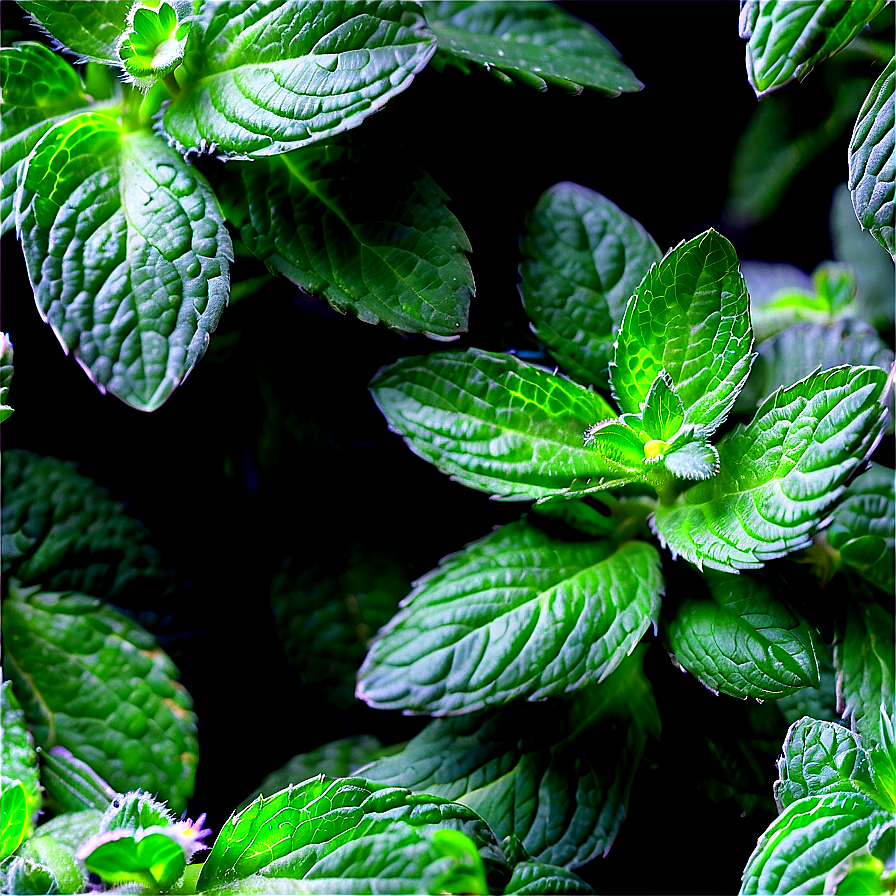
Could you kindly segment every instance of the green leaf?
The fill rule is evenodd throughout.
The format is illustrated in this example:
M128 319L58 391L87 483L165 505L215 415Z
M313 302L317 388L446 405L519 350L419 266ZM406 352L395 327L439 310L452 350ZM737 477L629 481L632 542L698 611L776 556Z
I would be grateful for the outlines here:
M539 896L539 894L562 894L566 896L587 896L594 893L590 885L567 869L543 863L531 861L517 863L513 870L513 875L504 892L505 896Z
M41 783L37 757L32 737L27 728L24 714L12 689L12 681L3 681L0 687L0 728L2 735L0 742L0 767L4 776L9 779L16 779L21 783L26 801L26 835L30 835L33 830L32 820L42 805Z
M720 468L718 451L710 444L701 438L696 441L685 441L678 447L672 448L662 457L662 461L667 470L679 479L702 480L709 478L718 474Z
M386 784L438 795L471 807L486 821L500 841L514 835L536 861L575 868L608 851L626 815L629 792L649 732L659 736L659 717L650 684L641 672L642 653L628 659L604 682L587 686L571 700L554 700L535 705L517 701L499 709L434 720L400 753L373 763L359 772L363 776Z
M613 536L617 529L617 524L614 519L601 513L595 508L581 500L569 500L563 499L533 504L533 511L536 515L545 516L559 520L567 525L588 535L600 537Z
M353 128L409 86L415 74L425 66L437 45L418 8L395 2L310 2L299 4L278 0L261 4L227 1L206 4L195 20L185 63L186 88L167 105L161 117L161 131L179 150L211 151L228 158L257 158L286 152Z
M849 186L858 221L896 258L896 238L894 234L894 209L896 205L896 189L893 184L896 177L896 161L894 155L896 116L894 109L894 85L896 81L896 62L891 58L887 66L875 82L862 107L853 132L849 150Z
M837 694L844 721L859 734L866 748L880 742L879 717L881 704L887 708L892 721L895 711L894 676L894 621L893 614L874 602L858 603L854 601L849 604L844 625L839 630L834 646L834 664L837 671Z
M792 724L805 716L818 720L839 721L841 713L837 711L836 676L834 671L832 649L826 644L816 650L819 668L820 685L816 688L804 688L790 695L774 700L787 724Z
M151 547L146 529L123 511L124 507L93 481L77 473L75 464L16 450L5 450L3 454L2 483L2 575L7 582L13 577L25 585L41 583L46 589L77 590L103 597L121 599L128 591L143 585L158 590L163 578L158 552Z
M115 118L87 111L48 130L25 162L17 195L16 220L38 308L67 352L71 350L94 382L137 409L150 411L160 407L202 356L227 300L232 247L217 200L202 175L148 131L124 133Z
M602 195L576 183L558 183L541 195L533 211L526 217L526 231L521 239L520 290L526 312L538 337L568 374L580 382L606 388L615 335L630 297L651 265L662 257L659 248L643 227Z
M475 844L468 836L460 831L445 829L433 831L432 842L435 848L457 863L438 875L433 882L433 892L444 893L480 894L488 896L489 891L484 864Z
M627 306L617 340L615 358L610 367L611 388L623 413L640 413L654 380L665 369L685 410L684 424L700 426L708 437L724 420L750 371L752 340L748 296L733 246L713 229L676 247L648 272Z
M130 620L88 596L72 593L45 593L12 587L5 603L2 622L7 666L38 744L46 750L58 743L88 764L113 787L122 792L138 786L164 795L175 810L182 810L192 792L197 758L196 726L188 693L176 682L177 671L170 659L157 647L151 635Z
M0 858L5 858L13 853L26 836L30 825L25 787L19 779L9 779L4 775L2 782L2 793L0 793Z
M65 748L57 746L48 751L41 751L42 757L41 782L46 792L48 801L54 804L64 812L74 812L92 809L104 812L117 794L87 763L77 759Z
M3 100L0 110L0 155L2 159L2 193L0 197L0 235L12 229L15 223L14 202L18 172L22 162L45 132L89 102L75 69L61 57L42 44L34 42L18 42L12 46L0 48L0 88Z
M763 0L746 0L741 6L739 32L742 39L747 40L746 61L748 78L758 98L778 89L795 78L801 81L818 64L841 50L884 8L886 0L853 0L847 3L840 0L789 0L782 2Z
M652 440L668 442L678 433L684 423L685 413L681 400L676 393L671 379L665 371L661 370L657 375L647 394L642 415L642 425L644 433Z
M815 653L822 648L821 638L815 628L774 594L768 583L749 576L736 577L715 574L707 578L711 599L684 599L667 630L668 643L677 663L695 676L711 690L738 697L777 698L805 687L816 687L820 684L818 660Z
M79 860L83 862L88 871L98 874L108 883L139 882L151 888L167 889L177 882L187 866L182 847L162 830L151 828L133 833L116 831L101 835L87 843L78 853Z
M598 394L510 355L494 354L472 349L462 353L437 353L422 357L408 357L380 371L370 385L373 396L392 429L403 435L411 450L460 482L504 499L523 500L568 494L575 496L610 487L619 481L618 471L583 446L583 433L596 422L615 416L613 410Z
M840 367L814 374L772 395L764 402L749 425L737 427L719 443L720 474L685 491L673 505L659 505L652 524L663 545L694 564L727 571L762 567L764 562L809 545L811 533L825 523L827 510L840 498L849 479L874 446L883 428L886 414L881 402L888 387L887 374L875 367Z
M472 837L478 851L498 856L491 832L471 809L436 797L414 794L402 788L390 788L358 778L331 779L321 776L268 798L260 797L225 824L204 864L197 886L204 892L237 893L269 892L264 886L272 879L288 879L291 888L282 892L366 893L379 892L411 893L431 892L426 883L458 864L455 859L433 845L431 835L439 828L459 831ZM502 861L492 859L500 871Z
M76 812L69 812L58 815L42 824L39 829L42 836L50 837L73 853L87 840L98 833L103 814L97 810L90 809ZM37 838L33 838L29 842L33 843Z
M420 580L403 603L401 611L374 643L358 675L358 696L376 708L398 708L441 715L467 712L522 696L534 700L575 690L592 681L605 679L633 649L650 625L656 624L663 590L658 551L645 542L631 541L616 547L608 541L568 542L550 537L524 520L504 527L442 561L439 567Z
M472 67L495 73L506 83L519 83L544 91L549 84L577 94L587 87L607 96L642 90L643 85L623 62L618 52L596 29L557 6L536 2L497 0L483 2L428 2L424 8L427 19L438 40L439 50L435 65L451 64L467 73Z
M829 873L825 882L825 892L833 894L867 894L867 896L878 896L883 893L892 893L896 884L896 878L892 869L887 870L884 863L867 851L860 851L851 854Z
M103 2L75 6L50 0L23 0L19 3L35 21L59 41L62 46L78 56L77 62L90 60L117 66L119 62L116 45L127 26L127 18L132 2L128 0L107 0Z
M13 362L14 358L13 345L9 338L9 334L0 333L0 422L6 419L13 413L13 409L5 404L8 399L8 395L14 372Z
M446 206L447 197L429 176L391 145L378 150L346 143L318 147L238 166L248 199L249 221L241 230L242 239L254 254L312 295L321 294L340 312L350 311L363 320L450 341L467 330L469 301L474 292L473 276L465 254L471 248L463 228Z
M789 805L769 827L760 839L744 870L741 894L821 894L828 874L846 857L864 847L874 830L888 821L891 814L882 811L876 802L864 795L837 792L824 795L804 798Z
M0 889L3 893L28 894L52 894L59 893L58 883L49 868L30 859L14 856L3 862L0 866Z
M154 9L137 3L128 15L129 26L118 44L118 56L133 83L144 89L151 87L155 80L170 74L183 62L187 40L191 26L191 22L180 22L175 3L163 2Z
M635 430L626 423L618 420L610 420L597 423L586 430L584 442L585 447L601 457L599 463L612 471L617 484L636 481L651 481L650 468L645 465L645 456L653 443L643 444Z
M825 532L828 544L840 553L840 562L855 570L864 578L889 595L895 591L894 572L896 561L896 497L894 493L894 471L873 462L869 469L861 475L846 489L844 501L838 506L831 525Z

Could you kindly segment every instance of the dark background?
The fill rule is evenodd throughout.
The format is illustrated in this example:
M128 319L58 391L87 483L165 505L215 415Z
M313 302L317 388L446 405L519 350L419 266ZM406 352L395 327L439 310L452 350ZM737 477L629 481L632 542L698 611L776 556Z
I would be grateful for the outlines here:
M379 367L401 357L446 347L341 317L280 279L226 310L207 356L162 409L148 416L98 392L37 315L15 235L2 240L2 328L15 342L15 376L10 399L17 412L2 432L3 445L76 461L147 525L181 583L138 614L177 661L198 713L201 758L191 816L205 810L215 831L262 777L295 754L348 734L372 732L388 743L406 739L424 722L359 706L347 713L322 703L288 664L276 638L269 602L270 579L286 555L316 563L355 543L397 556L414 578L430 570L442 556L518 517L521 507L498 503L450 481L391 435L365 388ZM726 2L574 2L563 5L602 30L647 88L615 99L506 88L487 76L423 70L409 90L362 126L368 139L404 145L452 198L451 207L470 237L477 292L471 306L470 331L451 347L535 348L517 293L518 240L525 216L543 190L564 179L599 190L644 225L664 250L712 225L732 240L741 258L788 261L808 271L831 254L827 220L832 190L846 178L847 134L799 175L775 217L748 231L722 219L732 153L757 103L745 77L743 43L737 35L738 3ZM759 766L765 802L744 816L742 801L706 786L712 739L750 737L757 706L713 695L672 667L659 645L650 647L646 667L660 705L664 733L635 780L627 819L610 854L580 871L601 893L735 893L747 857L772 816L773 753ZM827 101L810 76L801 89L807 108ZM24 29L13 3L2 3L3 27ZM772 727L771 741L780 744L786 726L775 715Z

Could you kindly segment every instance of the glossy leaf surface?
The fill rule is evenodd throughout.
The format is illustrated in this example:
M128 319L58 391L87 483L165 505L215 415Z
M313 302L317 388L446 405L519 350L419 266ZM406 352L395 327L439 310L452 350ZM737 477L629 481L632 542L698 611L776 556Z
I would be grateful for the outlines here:
M567 494L576 495L607 488L626 475L583 446L584 431L595 423L617 415L600 396L564 378L510 356L471 349L462 353L437 353L422 357L408 357L380 371L371 383L372 395L392 428L402 434L412 451L465 485L508 499L525 500Z
M443 560L439 567L421 579L403 603L401 611L376 640L359 673L358 696L376 708L397 708L440 715L467 712L522 696L532 700L575 690L590 682L604 680L633 649L649 626L656 623L663 588L658 552L644 541L630 541L616 548L607 541L567 542L555 539L522 520L509 525Z
M113 835L105 835L104 841L88 845L78 854L88 871L98 874L109 883L122 883L130 881L137 881L149 887L169 888L180 878L186 865L183 851L178 843L161 831L147 831L143 835L117 832Z
M340 0L295 3L282 0L254 3L227 0L205 4L195 21L185 62L187 87L163 110L161 132L181 150L214 151L228 158L256 158L278 154L330 137L357 125L407 87L435 50L435 40L418 8L395 2L347 2Z
M827 509L840 497L850 476L874 445L884 426L885 410L881 403L887 384L887 374L878 368L842 367L814 374L766 399L749 425L735 428L718 446L721 470L719 475L686 491L674 505L658 507L653 524L658 536L675 553L695 564L728 571L760 567L766 561L807 545L812 532L825 521Z
M42 805L42 793L38 761L32 737L27 728L24 714L12 689L12 681L3 681L0 687L0 728L2 732L0 743L0 768L4 777L11 780L17 780L21 783L26 803L26 833L30 834L32 830L31 820Z
M594 892L590 885L573 873L561 867L533 861L524 861L516 865L513 870L513 875L504 892L505 896L536 896L536 894L563 894L563 896L587 896Z
M78 61L92 60L118 66L117 45L121 35L126 30L128 12L133 4L127 0L109 0L105 2L74 5L46 0L24 0L20 4L34 19L66 48L78 57Z
M13 853L27 835L29 824L26 793L22 782L17 779L9 779L4 775L0 789L0 858L5 858Z
M544 342L565 371L579 382L606 387L615 336L627 303L651 265L662 257L658 246L642 226L599 193L569 182L556 184L544 193L526 219L526 231L521 239L520 289L525 310L539 339Z
M467 328L469 302L474 290L473 275L464 253L471 248L462 227L446 206L447 197L429 176L391 146L385 151L343 145L316 147L240 166L251 221L241 228L241 237L254 254L312 295L324 296L337 311L350 311L369 324L381 322L399 330L422 333L438 339L453 339Z
M42 751L41 780L49 801L64 812L76 812L90 809L102 812L106 810L117 794L87 763L77 759L67 749L57 746L48 751Z
M17 199L16 220L38 308L66 351L71 351L101 390L108 391L139 410L156 410L170 395L202 357L227 301L232 246L215 196L202 175L148 131L124 133L115 118L87 111L54 127L44 135L24 164Z

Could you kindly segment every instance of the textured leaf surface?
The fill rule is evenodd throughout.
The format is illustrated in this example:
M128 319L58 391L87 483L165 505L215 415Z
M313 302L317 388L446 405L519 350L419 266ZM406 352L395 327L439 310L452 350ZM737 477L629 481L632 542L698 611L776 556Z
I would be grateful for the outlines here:
M817 688L804 688L791 695L776 699L776 704L787 723L792 724L806 715L817 720L840 721L840 714L837 709L836 684L836 675L834 670L832 648L825 644L815 652L818 659L820 683Z
M312 295L322 294L340 312L350 311L369 323L381 322L403 331L424 333L438 339L452 339L467 329L468 307L474 288L472 272L464 253L471 248L461 225L446 207L447 197L427 174L391 146L381 151L344 145L317 147L239 166L248 199L250 222L241 229L241 237L253 253Z
M821 0L748 0L740 6L740 37L747 40L746 61L748 78L759 98L795 79L801 80L819 63L844 48L885 5L885 0Z
M139 787L162 795L177 812L184 808L192 793L197 757L196 725L188 693L176 682L177 671L170 659L156 646L153 637L125 617L87 596L71 593L43 593L33 590L15 590L4 603L3 626L6 670L15 684L38 746L47 749L59 743L88 764L120 792Z
M724 420L750 370L752 341L748 296L734 248L723 236L711 230L674 248L646 274L625 311L610 372L612 391L624 413L639 413L654 380L663 369L669 375L685 410L685 425L700 425L708 436Z
M123 511L124 507L93 481L78 473L73 463L11 449L3 452L2 481L2 572L6 581L12 576L24 585L39 584L49 589L82 591L100 597L120 598L131 588L148 584L157 588L162 576L158 552L151 547L146 529Z
M533 706L518 701L500 709L435 720L399 754L383 759L360 771L363 776L383 783L442 796L470 806L488 823L500 841L513 834L536 861L575 868L608 851L626 814L629 790L649 732L659 735L659 716L649 683L641 671L641 655L626 660L606 681L583 688L572 700L556 700Z
M395 2L345 2L338 0L297 3L279 0L257 3L228 0L205 4L193 26L185 67L190 83L165 109L160 123L165 136L182 150L211 150L228 157L255 158L286 152L350 129L409 86L415 74L426 64L437 45L418 8Z
M595 425L586 431L584 445L591 451L600 457L600 462L617 471L616 475L620 483L643 480L649 481L651 472L649 467L645 465L645 452L648 446L643 444L636 431L626 423L619 420L609 420Z
M0 146L2 190L0 194L0 234L15 227L14 198L19 167L42 135L54 125L68 117L75 110L87 105L88 100L76 71L69 63L42 44L34 42L18 42L12 46L0 48L0 88L3 100L0 109Z
M58 884L49 869L37 862L17 856L0 865L0 887L4 893L38 894L59 893Z
M896 206L896 159L893 154L896 141L896 109L894 105L894 86L896 82L896 63L893 58L875 82L859 113L849 148L849 185L858 220L889 252L891 256L896 257L896 238L894 234L894 210Z
M66 48L78 56L78 61L92 60L118 66L117 43L127 24L127 16L132 3L127 0L108 0L98 3L74 4L55 2L51 0L22 0L20 5L44 28Z
M580 382L606 387L616 331L622 319L627 302L651 265L662 257L659 248L643 227L602 195L581 185L566 182L555 185L541 195L533 211L526 217L526 231L521 239L520 294L536 334L568 374Z
M400 612L376 640L359 673L358 696L377 708L396 708L439 715L466 712L521 696L533 700L575 690L594 680L603 680L631 652L649 626L656 623L663 589L658 552L645 542L631 541L616 548L607 541L567 542L552 538L523 520L509 525L442 561L440 566L419 581Z
M834 793L800 800L788 806L769 827L760 839L744 870L741 894L822 894L826 877L831 870L850 854L864 847L871 833L891 818L871 798L859 794Z
M76 812L91 809L104 812L116 796L116 792L86 763L77 759L65 748L57 746L48 751L42 751L41 782L45 789L48 802L65 812Z
M526 0L485 0L481 2L450 0L425 4L426 18L438 40L439 61L457 66L465 72L475 67L504 76L499 79L546 90L549 84L577 93L586 87L608 96L641 90L643 85L623 62L617 50L596 29L557 6Z
M514 867L512 877L504 892L505 896L534 896L538 894L563 894L563 896L586 896L594 892L590 885L573 873L563 868L533 861L523 861Z
M666 453L663 458L663 464L676 478L690 480L704 480L719 473L719 456L717 450L702 438L694 441L686 441Z
M215 197L203 176L149 132L123 133L115 118L86 111L48 131L25 162L17 204L17 223L38 308L67 351L72 351L95 383L135 407L150 412L161 405L201 358L228 298L231 242Z
M642 426L645 433L651 439L667 442L677 434L684 422L685 412L681 400L676 393L671 379L665 371L660 371L647 393L642 414Z
M617 415L598 394L509 355L493 354L474 349L462 353L437 353L422 357L408 357L380 371L370 385L373 396L392 428L401 434L414 452L465 485L508 499L523 500L600 490L626 478L626 474L584 447L583 432L595 423Z
M827 510L841 495L849 478L874 445L883 428L885 411L881 404L888 375L876 367L841 367L814 374L766 399L749 425L737 427L719 444L720 474L687 490L674 505L657 507L653 525L662 542L676 554L695 564L728 571L760 567L766 561L808 545L812 532L824 522Z
M372 877L406 883L390 892L428 892L422 887L415 891L406 884L420 886L433 872L446 870L432 849L429 837L439 827L467 832L480 850L495 850L494 839L486 826L471 809L436 797L414 794L402 788L390 788L358 778L332 779L321 777L267 798L260 798L232 817L220 833L199 877L199 890L206 891L253 876L317 881L323 892L344 893L382 892L370 889ZM255 892L259 890L238 888L232 892ZM346 885L337 885L338 878L346 878Z
M845 625L838 633L834 648L834 662L837 673L837 687L838 703L846 723L861 736L864 747L879 743L879 712L882 704L890 714L891 724L896 710L896 694L894 690L894 652L894 619L892 614L876 603L853 603L848 606Z
M777 698L805 687L819 686L820 681L816 652L822 648L821 638L815 628L776 596L767 582L749 576L735 577L725 575L709 577L710 599L687 599L681 604L668 628L668 641L678 663L712 690L738 697Z
M31 820L42 805L42 795L37 757L32 737L28 731L23 711L12 689L12 681L3 681L0 687L0 731L2 735L0 742L0 767L5 778L19 780L22 785L26 803L26 833L30 834L32 827Z

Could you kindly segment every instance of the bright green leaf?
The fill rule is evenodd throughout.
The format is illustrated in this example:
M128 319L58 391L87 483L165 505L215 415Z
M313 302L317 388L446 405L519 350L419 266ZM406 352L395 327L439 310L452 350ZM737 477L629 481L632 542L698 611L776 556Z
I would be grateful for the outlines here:
M4 774L0 787L2 791L0 795L0 858L5 858L13 853L27 835L30 825L25 787L19 779L9 779Z
M886 0L759 0L746 0L741 6L739 32L742 39L747 40L746 61L748 78L759 98L795 79L801 80L819 63L844 48L886 5Z
M41 782L46 792L48 801L64 812L75 812L91 809L104 812L117 794L87 763L77 759L65 748L57 746L48 751L41 751L42 755Z
M570 542L554 539L525 521L510 524L443 560L439 567L421 579L403 603L403 609L376 640L359 673L358 696L377 708L395 708L439 714L467 712L522 696L534 700L579 689L590 681L605 679L633 649L650 625L656 623L663 589L658 552L646 542L630 541L618 547L607 541Z
M61 892L56 879L49 868L31 859L16 856L11 857L0 865L0 892L14 894L54 894Z
M128 0L108 0L75 5L54 0L23 0L19 3L34 20L67 48L77 54L79 62L90 60L118 66L119 61L116 48L121 35L126 30L128 12L133 4Z
M613 392L623 412L639 414L655 379L665 369L685 410L685 425L701 426L707 437L723 422L748 374L752 360L752 332L749 314L749 299L733 246L723 237L712 229L676 247L648 272L627 307L617 340L615 358L609 370Z
M873 896L893 893L896 888L896 876L892 869L887 870L885 863L867 851L861 850L848 856L828 874L825 883L825 893Z
M182 876L186 865L184 853L180 845L162 830L155 828L134 832L116 831L101 835L85 844L78 853L79 860L83 862L88 871L98 874L108 883L122 883L136 881L152 888L168 889Z
M504 892L505 896L538 896L544 894L571 896L587 896L594 893L591 887L574 873L564 868L533 861L524 861L516 865L513 870L513 875Z
M462 227L446 206L447 198L431 178L391 145L378 150L343 144L319 146L239 166L248 201L249 221L241 230L241 237L253 253L312 295L322 294L337 311L350 311L367 323L381 322L402 331L419 332L446 341L467 330L468 306L475 287L465 252L471 249Z
M195 21L185 62L187 85L164 110L160 128L169 141L183 151L211 151L230 158L257 158L286 152L353 128L410 85L414 75L424 67L437 46L419 8L396 2L348 2L333 0L297 4L283 0L261 3L225 1L205 4Z
M108 391L137 409L151 411L161 406L202 356L227 300L232 246L215 196L203 176L149 131L124 133L115 118L87 111L47 131L24 164L17 199L16 219L38 308L67 351L72 351L101 391Z
M137 3L129 15L129 25L118 46L118 55L126 71L135 84L144 89L151 87L155 80L170 74L183 62L186 45L190 30L190 22L181 22L175 4L163 2L154 8Z
M449 858L454 860L456 864L434 877L432 888L434 892L457 894L479 894L489 896L489 891L484 864L475 844L468 836L460 831L448 829L440 829L432 833L432 842L435 848Z
M393 786L405 786L417 792L433 793L469 806L487 822L499 839L514 835L535 860L575 868L608 851L626 814L628 794L649 732L659 735L659 716L649 683L641 671L642 654L628 659L606 681L583 688L572 700L554 700L535 705L517 701L498 709L435 720L399 754L377 761L360 771L360 775Z
M860 111L851 140L849 152L849 186L858 221L896 258L896 239L894 235L894 210L896 206L896 159L894 153L896 126L896 112L894 108L894 86L896 82L896 61L892 59L875 82Z
M642 417L642 424L644 432L650 439L668 442L678 433L684 423L685 413L681 400L676 393L670 376L662 369L651 385L646 397Z
M17 689L27 718L33 726L35 741L45 750L58 743L90 766L120 792L139 787L164 795L175 810L182 810L192 792L197 758L196 725L188 693L176 682L177 671L170 659L157 647L151 635L130 620L92 598L76 593L41 593L36 588L20 590L10 586L10 597L4 601L2 619L6 669Z
M583 445L584 432L596 422L616 416L612 409L598 394L514 357L471 349L462 353L437 353L422 357L408 357L379 372L370 385L373 396L392 428L404 436L411 450L460 482L499 497L517 500L534 499L565 494L578 495L607 488L618 481L617 470Z
M523 304L537 335L568 374L580 382L606 388L615 335L629 299L651 265L662 257L658 246L641 225L600 194L578 184L558 183L541 195L533 211L526 217L526 230L521 241L520 288Z
M601 464L611 470L615 480L620 485L626 482L651 480L650 467L645 464L645 456L650 459L649 451L652 443L644 444L635 430L626 423L618 420L610 420L598 423L586 430L584 442L585 447L599 456Z
M729 571L761 567L764 562L808 545L812 532L825 522L826 511L843 493L847 481L875 444L884 426L885 410L881 403L888 385L887 374L875 367L840 367L812 375L766 399L749 425L736 427L719 445L720 474L685 491L675 504L658 506L653 525L660 539L674 553L697 565Z
M818 686L820 682L816 651L821 649L821 639L814 627L777 597L767 583L751 576L712 575L708 580L711 599L687 598L679 607L667 630L669 647L679 665L693 674L711 690L739 697L773 698L780 697L804 687Z
M32 820L42 805L42 797L40 775L37 758L32 737L27 728L24 714L12 689L12 681L3 681L0 687L0 729L2 733L0 740L0 768L7 779L16 779L21 783L26 801L26 835L30 835L33 829Z

